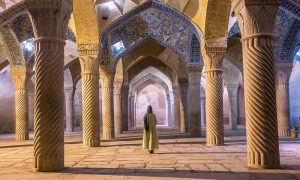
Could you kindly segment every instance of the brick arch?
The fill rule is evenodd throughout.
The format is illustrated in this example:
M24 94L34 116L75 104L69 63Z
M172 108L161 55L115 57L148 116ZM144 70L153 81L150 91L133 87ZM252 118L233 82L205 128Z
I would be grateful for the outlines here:
M97 20L95 8L93 0L74 0L73 3L73 14L76 32L76 39L78 44L99 44L99 37L97 24Z
M7 58L11 66L26 66L30 63L28 62L26 62L24 56L21 46L16 36L13 31L9 28L5 27L0 27L0 42L2 42L0 45L1 50L3 51Z

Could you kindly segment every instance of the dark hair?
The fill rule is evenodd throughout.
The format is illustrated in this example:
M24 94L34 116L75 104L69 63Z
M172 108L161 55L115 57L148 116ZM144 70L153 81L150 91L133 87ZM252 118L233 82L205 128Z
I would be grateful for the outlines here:
M148 115L151 113L153 113L152 107L150 104L147 108L147 112L144 117L144 128L146 131L150 131L149 130Z

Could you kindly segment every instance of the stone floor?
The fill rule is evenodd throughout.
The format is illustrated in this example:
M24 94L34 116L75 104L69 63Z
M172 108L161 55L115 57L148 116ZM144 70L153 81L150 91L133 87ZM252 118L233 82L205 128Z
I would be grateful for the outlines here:
M15 142L12 135L0 135L0 180L13 179L22 180L47 179L51 180L62 179L86 179L90 180L95 179L107 179L111 180L118 179L126 180L135 179L139 180L156 179L229 179L240 179L244 180L251 179L283 180L294 179L300 179L300 139L293 139L285 138L280 140L281 164L283 169L269 170L250 170L246 168L246 147L245 136L234 136L234 134L244 134L240 132L227 133L226 141L226 145L218 147L206 147L204 138L190 138L186 135L168 134L164 134L160 135L160 149L154 154L148 154L147 151L141 149L141 134L137 132L123 135L115 140L102 142L102 147L98 148L82 148L82 142L81 135L75 133L65 137L65 163L66 169L58 173L39 173L33 172L33 141L19 142Z

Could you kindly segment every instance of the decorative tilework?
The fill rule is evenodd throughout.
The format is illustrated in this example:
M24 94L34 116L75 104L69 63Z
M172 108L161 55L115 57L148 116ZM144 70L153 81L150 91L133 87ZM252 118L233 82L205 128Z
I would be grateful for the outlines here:
M234 22L236 23L233 25L228 33L228 38L235 36L240 37L241 37L241 34L240 29L238 25L238 22Z
M135 43L148 38L152 38L159 43L177 52L187 62L200 63L200 45L199 41L200 37L199 31L195 27L183 14L157 1L148 1L129 12L117 20L109 26L107 28L101 35L101 45L111 46L103 43L110 37L111 45L122 40L126 49L130 49ZM113 59L118 59L119 54L112 53ZM103 60L108 61L105 57L102 57ZM108 57L104 52L102 55Z

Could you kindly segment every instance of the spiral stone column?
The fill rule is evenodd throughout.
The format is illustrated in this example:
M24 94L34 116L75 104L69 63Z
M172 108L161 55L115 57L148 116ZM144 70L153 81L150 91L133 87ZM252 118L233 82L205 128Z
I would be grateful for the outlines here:
M127 131L128 131L128 116L129 112L128 103L129 87L128 85L123 85L122 88L122 93L121 91L122 100L121 104L122 110L121 109L122 117L122 132Z
M277 111L278 131L278 135L282 137L289 137L290 135L290 121L289 100L289 80L292 70L292 64L278 64L277 66L276 79L276 95Z
M274 36L273 36L275 21L279 5L279 0L260 1L250 0L248 1L242 1L234 4L234 9L241 30L243 51L244 72L245 90L245 101L247 136L247 144L248 166L252 168L278 168L280 165L280 160L278 138L278 131L276 105L275 74L273 51Z
M179 88L178 86L174 86L173 89L173 93L174 97L173 102L174 105L172 106L174 107L173 112L173 122L172 127L176 128L180 128L180 93Z
M29 79L31 75L31 70L25 67L13 67L11 70L11 74L14 82L15 90L15 96L16 126L16 140L21 141L25 140L29 140L29 110L28 93L28 89L27 84Z
M230 128L233 130L237 130L238 113L237 100L238 102L237 94L238 92L239 84L226 84L227 89L230 103L230 118L229 122L230 124Z
M201 127L205 127L206 125L206 107L205 96L201 96Z
M201 84L201 80L202 66L200 65L195 64L191 64L187 66L188 77L189 83L189 100L190 120L190 134L191 136L200 137L201 135L201 96L200 92Z
M73 103L73 88L65 88L64 91L65 97L66 113L65 118L66 116L66 132L73 132L74 130L73 113L73 106L74 108Z
M223 113L223 80L222 78L223 58L227 48L217 47L211 47L206 44L202 44L202 52L204 60L206 77L206 131L207 146L216 146L224 144L224 134Z
M122 132L122 106L121 99L122 101L121 93L122 85L118 83L116 83L114 87L114 116L115 130L115 134L121 134Z
M179 79L180 97L180 132L182 133L186 133L188 131L187 127L189 127L189 107L189 97L188 84L188 80L186 79L181 79L180 81ZM167 100L166 101L167 103Z
M99 111L99 61L97 57L99 48L98 44L78 44L78 50L80 59L82 82L82 118L83 140L83 145L86 147L100 147L100 134Z
M103 122L103 139L105 140L109 140L114 138L115 137L114 130L114 106L113 97L114 99L113 90L113 81L114 73L112 72L111 67L101 66L100 69L100 76L102 91L102 100L103 118L102 116Z
M25 3L32 23L35 36L36 49L35 50L35 113L34 117L35 121L34 130L35 135L34 140L34 167L36 171L56 171L64 168L64 90L64 56L65 32L72 9L72 2L69 0L45 0L41 1L33 0L27 0Z

